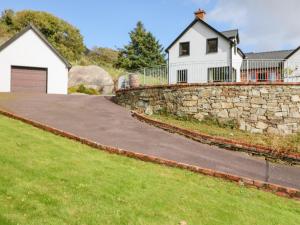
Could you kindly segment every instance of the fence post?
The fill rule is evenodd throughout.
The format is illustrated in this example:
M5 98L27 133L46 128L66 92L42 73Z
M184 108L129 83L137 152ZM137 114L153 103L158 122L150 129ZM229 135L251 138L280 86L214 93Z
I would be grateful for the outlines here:
M246 67L247 73L246 71L247 75L247 82L249 82L250 81L249 76L249 62L247 58L246 63Z
M143 75L143 84L145 87L146 83L146 68L144 68Z

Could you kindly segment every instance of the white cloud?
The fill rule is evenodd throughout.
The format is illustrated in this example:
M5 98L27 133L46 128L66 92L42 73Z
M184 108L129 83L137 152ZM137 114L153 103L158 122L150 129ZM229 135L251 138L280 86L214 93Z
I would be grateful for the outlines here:
M271 50L290 48L294 48L300 45L300 0L220 0L216 0L216 2L211 1L211 3L215 3L212 10L208 12L208 21L226 23L240 30L241 44L242 48L249 49L256 51ZM200 0L191 0L195 2Z

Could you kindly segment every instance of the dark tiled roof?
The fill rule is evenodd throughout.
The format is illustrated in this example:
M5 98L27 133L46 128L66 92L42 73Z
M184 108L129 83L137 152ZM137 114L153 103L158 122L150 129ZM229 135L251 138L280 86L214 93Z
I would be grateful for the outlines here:
M294 50L282 50L280 51L261 52L257 53L245 53L246 59L247 60L243 61L242 68L240 69L245 70L247 69L247 63L248 65L248 69L261 69L278 68L282 68L282 64L285 59L291 54L292 54Z
M268 52L252 53L245 53L246 57L246 59L256 60L267 59L265 60L269 59L280 60L284 59L291 54L294 50L282 50L280 51L272 51Z
M222 34L228 38L233 38L238 36L238 30L236 29L232 30L230 30L221 32Z
M247 63L248 65L248 69L263 69L278 68L282 68L283 66L283 61L291 55L295 50L284 50L280 51L262 52L255 53L253 52L247 53L245 53L246 58L245 59L247 60L244 60L242 66L241 70L246 70L247 68Z

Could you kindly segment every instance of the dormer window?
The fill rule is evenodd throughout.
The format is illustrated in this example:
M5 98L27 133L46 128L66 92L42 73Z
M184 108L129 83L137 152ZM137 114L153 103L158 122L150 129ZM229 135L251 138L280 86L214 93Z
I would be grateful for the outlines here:
M218 38L214 38L210 39L207 39L207 53L217 53L218 51Z
M188 42L183 42L179 44L179 56L189 56L190 54L190 43Z

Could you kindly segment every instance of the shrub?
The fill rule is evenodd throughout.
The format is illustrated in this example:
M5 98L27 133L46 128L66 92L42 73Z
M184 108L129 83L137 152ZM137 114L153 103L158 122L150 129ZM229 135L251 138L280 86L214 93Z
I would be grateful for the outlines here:
M92 88L88 88L83 84L78 85L80 86L70 87L68 91L70 93L68 94L77 93L81 93L89 95L100 95L100 91L97 90Z

